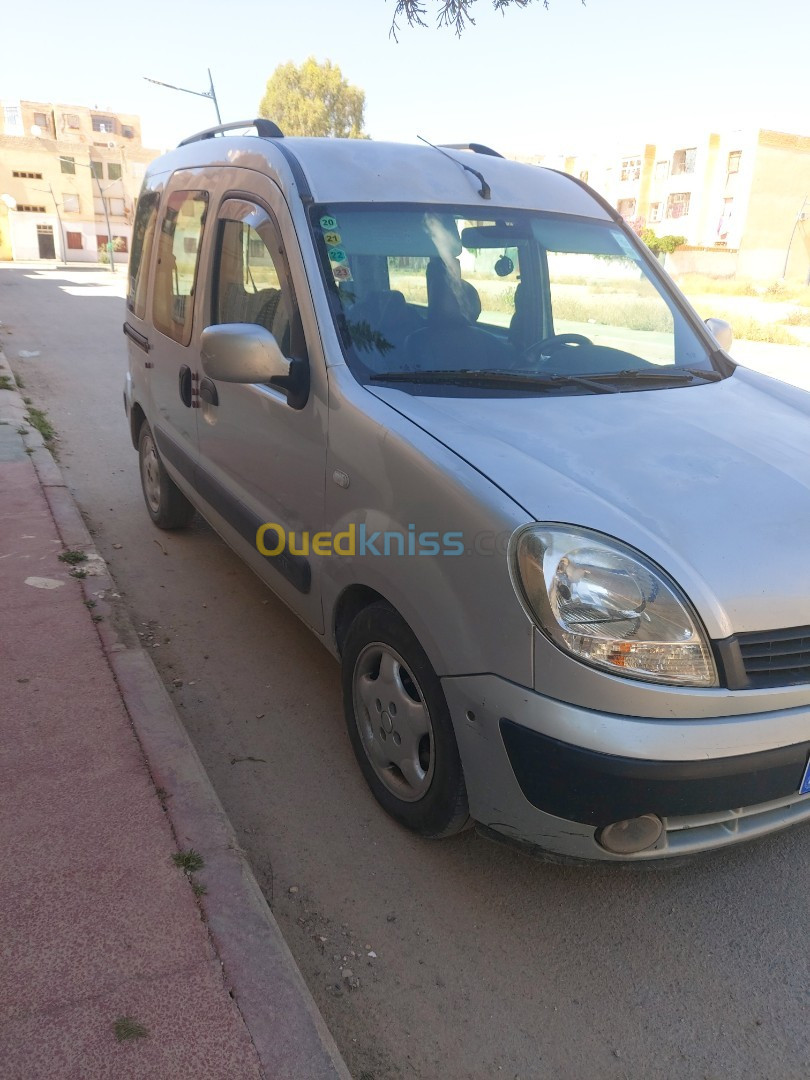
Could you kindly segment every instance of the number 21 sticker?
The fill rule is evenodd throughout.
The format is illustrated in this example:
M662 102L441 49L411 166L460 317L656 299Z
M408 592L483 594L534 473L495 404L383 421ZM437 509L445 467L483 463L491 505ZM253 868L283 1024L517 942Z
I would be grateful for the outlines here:
M341 237L339 233L332 231L324 232L324 239L326 244L332 246L339 245L341 242Z

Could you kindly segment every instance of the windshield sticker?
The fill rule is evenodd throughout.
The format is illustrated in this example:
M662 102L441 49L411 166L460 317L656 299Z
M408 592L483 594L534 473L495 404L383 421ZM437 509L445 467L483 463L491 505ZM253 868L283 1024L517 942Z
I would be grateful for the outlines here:
M341 237L339 233L332 231L328 231L324 233L325 243L330 246L335 246L341 244Z
M332 267L334 279L339 282L345 282L353 280L348 263L344 263L343 265L337 265Z
M328 254L331 263L340 264L346 263L347 258L346 252L341 248L336 247L329 249Z
M337 219L333 216L329 215L325 215L320 218L320 225L323 230L333 230L337 228L338 224Z

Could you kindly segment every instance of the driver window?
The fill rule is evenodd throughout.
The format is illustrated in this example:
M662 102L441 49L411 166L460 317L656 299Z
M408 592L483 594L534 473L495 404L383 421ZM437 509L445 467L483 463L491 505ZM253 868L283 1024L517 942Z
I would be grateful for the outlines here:
M273 226L268 222L256 228L244 221L222 221L220 225L220 233L217 260L214 270L215 289L212 322L217 323L250 323L263 326L272 333L285 356L291 356L291 331L295 308L281 259L277 253L280 248Z

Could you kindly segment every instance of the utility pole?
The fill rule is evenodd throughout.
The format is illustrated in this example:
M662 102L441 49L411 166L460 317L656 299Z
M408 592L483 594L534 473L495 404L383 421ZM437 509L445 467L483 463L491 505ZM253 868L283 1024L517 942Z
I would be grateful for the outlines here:
M209 99L213 102L215 108L218 124L222 123L220 111L210 68L208 68L209 82L209 90L205 91L197 91L167 83L148 77L144 77L145 80L157 85Z
M786 278L789 262L791 248L796 231L799 225L805 218L805 208L810 197L810 192L804 198L803 202L794 222L786 254L782 277L782 281Z
M60 213L59 206L51 183L49 181L47 191L50 195L54 204L57 218L60 241L60 245L62 253L62 260L66 267L67 264L67 252L64 228ZM45 193L45 189L32 189L35 190Z
M91 159L88 165L60 155L60 161L68 161L75 165L90 169L91 175L95 178L106 221L107 231L107 248L109 259L111 272L115 274L113 239L107 206L107 202L104 198L99 176L96 173Z

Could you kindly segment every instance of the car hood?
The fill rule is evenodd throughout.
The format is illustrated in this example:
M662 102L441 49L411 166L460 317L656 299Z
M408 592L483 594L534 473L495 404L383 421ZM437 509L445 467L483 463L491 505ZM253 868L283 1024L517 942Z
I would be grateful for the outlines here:
M664 567L692 599L712 637L810 624L810 394L740 367L732 376L718 383L614 394L493 397L416 395L394 388L374 386L372 392L439 440L504 491L524 510L529 520L566 522L601 531L633 545Z

